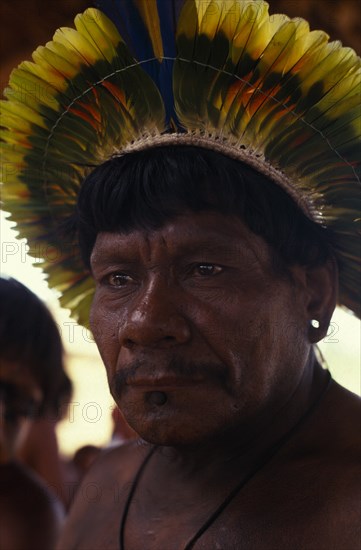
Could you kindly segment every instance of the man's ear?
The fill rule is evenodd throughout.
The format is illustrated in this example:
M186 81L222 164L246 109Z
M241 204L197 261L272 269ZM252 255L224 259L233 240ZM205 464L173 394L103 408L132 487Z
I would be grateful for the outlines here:
M330 321L337 302L338 292L338 270L335 258L329 258L325 263L320 266L306 268L305 287L306 292L305 294L307 301L306 305L309 324L308 331L309 338L311 343L316 343L326 336Z

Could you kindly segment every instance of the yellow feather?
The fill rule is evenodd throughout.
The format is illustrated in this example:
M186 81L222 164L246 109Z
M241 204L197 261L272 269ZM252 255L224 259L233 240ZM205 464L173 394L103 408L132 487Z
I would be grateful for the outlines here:
M99 51L82 35L74 29L63 27L55 32L53 40L65 46L71 53L80 58L83 62L93 66L99 58Z
M28 72L27 67L28 62L24 62L11 72L9 83L12 89L7 89L5 94L7 98L24 103L35 110L39 110L39 105L43 104L54 110L58 110L60 106L58 102L54 97L55 90L50 83L45 82L34 74Z
M334 86L338 82L347 75L349 67L360 67L360 61L352 50L348 48L341 48L339 43L335 42L329 44L325 47L322 55L318 63L317 56L311 72L306 65L304 69L300 71L300 77L302 81L302 89L304 93L316 83L321 82L324 90L326 91Z
M157 0L135 0L135 2L150 36L151 41L154 53L158 60L161 61L164 55L162 38L161 35L160 24L157 6Z
M177 28L177 37L184 35L188 39L193 38L197 32L198 26L198 22L196 6L194 0L186 0L186 1L182 9Z
M285 67L290 66L289 60L290 58L292 63L294 48L294 43L296 38L297 28L296 23L286 21L275 33L261 56L258 67L262 74L266 74L271 70L274 72L285 72Z
M15 122L15 119L19 119L18 120L17 124L19 124L18 129L24 131L28 131L30 127L29 124L34 124L43 128L46 128L46 125L44 121L42 116L39 115L39 113L23 103L16 102L2 101L0 106L1 118L1 123L3 127L13 128L11 124ZM7 121L7 117L11 117L12 122ZM24 125L21 128L21 122Z
M11 186L3 185L1 187L1 191L2 199L6 200L6 206L11 212L11 201L13 202L15 207L19 202L19 197L23 198L30 196L30 194L26 184L22 183L16 176L14 179L14 172L11 175ZM0 175L1 173L1 181L5 184L7 183L6 172L6 167L4 170L4 165L2 165Z
M117 56L115 48L120 41L120 35L116 33L114 28L112 34L108 37L99 26L100 20L105 18L98 10L88 9L84 14L78 15L75 19L75 24L76 28L94 47L98 52L98 58L100 59L104 57L109 63ZM114 44L110 38L113 37Z
M287 15L283 14L276 14L269 16L267 27L268 39L272 38L284 25L290 21L290 19Z
M72 79L78 73L78 68L72 64L67 60L55 53L50 48L46 47L38 47L35 51L32 56L35 63L42 67L50 74L54 74L62 75L63 78L68 79Z
M258 5L252 4L243 6L244 10L235 35L233 45L234 51L243 52L244 48L252 52L252 56L255 60L261 55L269 41L270 35L268 20L268 8L267 4ZM232 54L232 61L236 63L236 56Z
M197 14L198 28L201 28L201 26L207 12L208 10L208 17L212 18L214 14L214 8L209 9L212 4L215 4L214 0L189 0L189 4L193 3ZM215 10L218 11L218 7L216 5Z
M68 84L67 81L62 74L57 71L52 67L46 67L44 63L41 65L27 61L22 63L22 68L26 71L36 76L43 82L43 86L44 90L48 90L47 94L48 93L55 95L56 91L64 92L66 89Z
M60 62L64 60L73 67L74 73L75 75L79 73L81 65L85 62L79 55L74 55L73 52L69 52L69 49L62 43L55 41L51 41L46 44L46 49L54 54L58 58Z
M120 42L124 43L124 42L118 31L116 27L111 20L104 16L104 14L98 10L91 8L87 11L91 11L95 20L96 20L99 27L111 42L116 46Z
M217 31L221 21L224 16L226 12L226 8L223 2L215 0L211 0L206 2L202 2L202 0L198 0L197 5L198 12L199 30L199 34L206 34L209 39L212 40Z

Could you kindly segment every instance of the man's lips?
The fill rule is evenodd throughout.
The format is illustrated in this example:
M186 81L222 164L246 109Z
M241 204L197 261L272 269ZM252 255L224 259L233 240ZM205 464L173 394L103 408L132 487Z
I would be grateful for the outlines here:
M112 394L118 398L122 395L123 391L142 392L161 391L165 392L182 388L188 388L189 391L202 385L216 385L220 387L224 387L226 383L227 367L221 363L200 361L185 361L176 357L160 362L148 360L136 360L127 364L119 364L112 378L110 383Z
M198 384L202 382L203 378L195 378L167 376L163 376L161 377L150 377L152 378L145 377L130 379L126 381L126 385L140 389L152 390L156 389L158 391L165 391L170 390L176 388L187 387L191 387Z

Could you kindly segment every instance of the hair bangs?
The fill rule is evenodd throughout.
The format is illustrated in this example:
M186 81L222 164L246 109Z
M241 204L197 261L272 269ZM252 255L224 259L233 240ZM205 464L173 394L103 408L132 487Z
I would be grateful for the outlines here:
M167 146L129 153L113 158L96 168L84 181L79 194L77 209L73 222L77 232L83 261L88 268L91 254L98 232L117 232L126 233L134 229L157 229L176 216L187 211L213 210L226 215L236 215L256 234L262 237L287 264L298 263L304 264L322 262L329 254L325 230L304 216L292 199L278 186L249 166L213 151L191 146Z

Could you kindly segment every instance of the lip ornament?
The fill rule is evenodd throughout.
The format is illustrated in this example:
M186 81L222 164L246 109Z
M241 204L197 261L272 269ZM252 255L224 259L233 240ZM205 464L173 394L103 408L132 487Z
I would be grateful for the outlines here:
M198 384L202 380L193 378L192 379L188 378L173 377L165 376L166 377L154 378L140 378L128 381L127 384L131 386L147 388L159 388L159 392L164 388L186 387Z
M160 406L164 405L167 401L167 395L165 392L161 391L154 391L150 393L149 400L152 404L159 406Z

